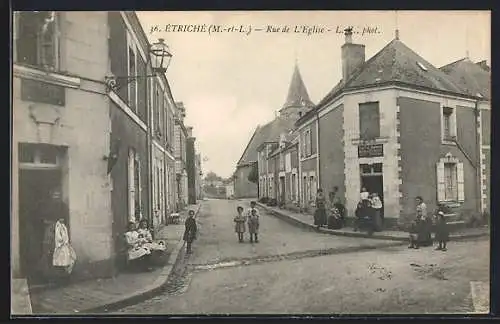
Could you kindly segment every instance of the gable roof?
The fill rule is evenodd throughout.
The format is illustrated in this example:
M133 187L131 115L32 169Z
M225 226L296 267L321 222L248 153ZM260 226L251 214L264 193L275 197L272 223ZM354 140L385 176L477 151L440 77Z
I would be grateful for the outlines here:
M469 97L472 95L455 82L453 78L424 59L398 39L394 39L367 61L354 71L350 77L346 80L341 80L320 102L314 109L303 116L297 122L298 124L306 120L316 111L346 90L373 87L391 84L396 84L418 88L422 88L438 92L451 93Z
M289 107L314 106L314 103L310 99L307 89L303 80L297 62L294 68L294 70L289 88L285 103L281 109L285 109Z
M277 118L261 127L257 127L244 152L237 165L242 165L250 163L257 161L257 150L263 143L270 142L278 142L281 134L288 131L292 130L294 126L295 120L287 118L277 117Z
M465 58L446 65L440 68L440 70L447 74L451 78L469 94L475 96L479 94L484 98L488 99L490 98L491 78L491 74L488 68L482 65L484 61L473 63L469 58Z

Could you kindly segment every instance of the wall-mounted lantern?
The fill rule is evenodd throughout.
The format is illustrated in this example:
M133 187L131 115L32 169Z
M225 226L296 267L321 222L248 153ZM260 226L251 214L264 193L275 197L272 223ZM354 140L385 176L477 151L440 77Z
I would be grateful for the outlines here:
M148 63L151 63L152 67L153 74L149 75L121 76L106 76L105 81L108 91L117 91L122 87L127 85L131 82L135 81L141 78L147 78L156 77L158 74L165 73L169 67L172 55L167 44L165 44L164 39L159 39L156 43L152 44L149 48Z

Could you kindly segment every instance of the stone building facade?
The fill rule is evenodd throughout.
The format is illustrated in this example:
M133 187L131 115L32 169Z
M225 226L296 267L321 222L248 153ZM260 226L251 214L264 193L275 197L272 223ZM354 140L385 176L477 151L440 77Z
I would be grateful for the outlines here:
M145 77L152 74L148 51L150 44L134 12L17 12L14 16L13 112L12 209L12 271L14 276L30 277L36 275L44 227L43 210L53 190L61 191L63 203L67 206L69 236L78 258L74 271L74 277L90 277L111 275L120 269L120 256L123 250L123 237L128 221L146 219L154 228L164 220L165 216L175 205L171 198L175 196L174 131L174 102L166 76Z

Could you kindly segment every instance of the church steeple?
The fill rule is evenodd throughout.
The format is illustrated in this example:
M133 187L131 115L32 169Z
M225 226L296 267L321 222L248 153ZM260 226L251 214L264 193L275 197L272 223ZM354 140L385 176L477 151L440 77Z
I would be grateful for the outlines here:
M310 99L305 85L302 78L298 65L296 60L294 70L285 103L281 109L280 112L282 115L301 110L305 112L314 105Z

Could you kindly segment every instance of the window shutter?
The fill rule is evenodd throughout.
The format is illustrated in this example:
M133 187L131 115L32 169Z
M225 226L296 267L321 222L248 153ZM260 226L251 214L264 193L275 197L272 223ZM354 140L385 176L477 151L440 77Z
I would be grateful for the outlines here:
M444 167L444 163L440 161L436 164L437 184L437 198L438 202L441 202L445 200L445 182Z
M463 202L465 200L464 183L464 172L463 163L459 162L456 164L457 172L457 182L458 196L458 200L459 202Z
M134 152L131 148L129 151L128 164L128 189L129 211L129 220L134 222L135 218L135 196L134 175L134 160L135 162L134 156Z

